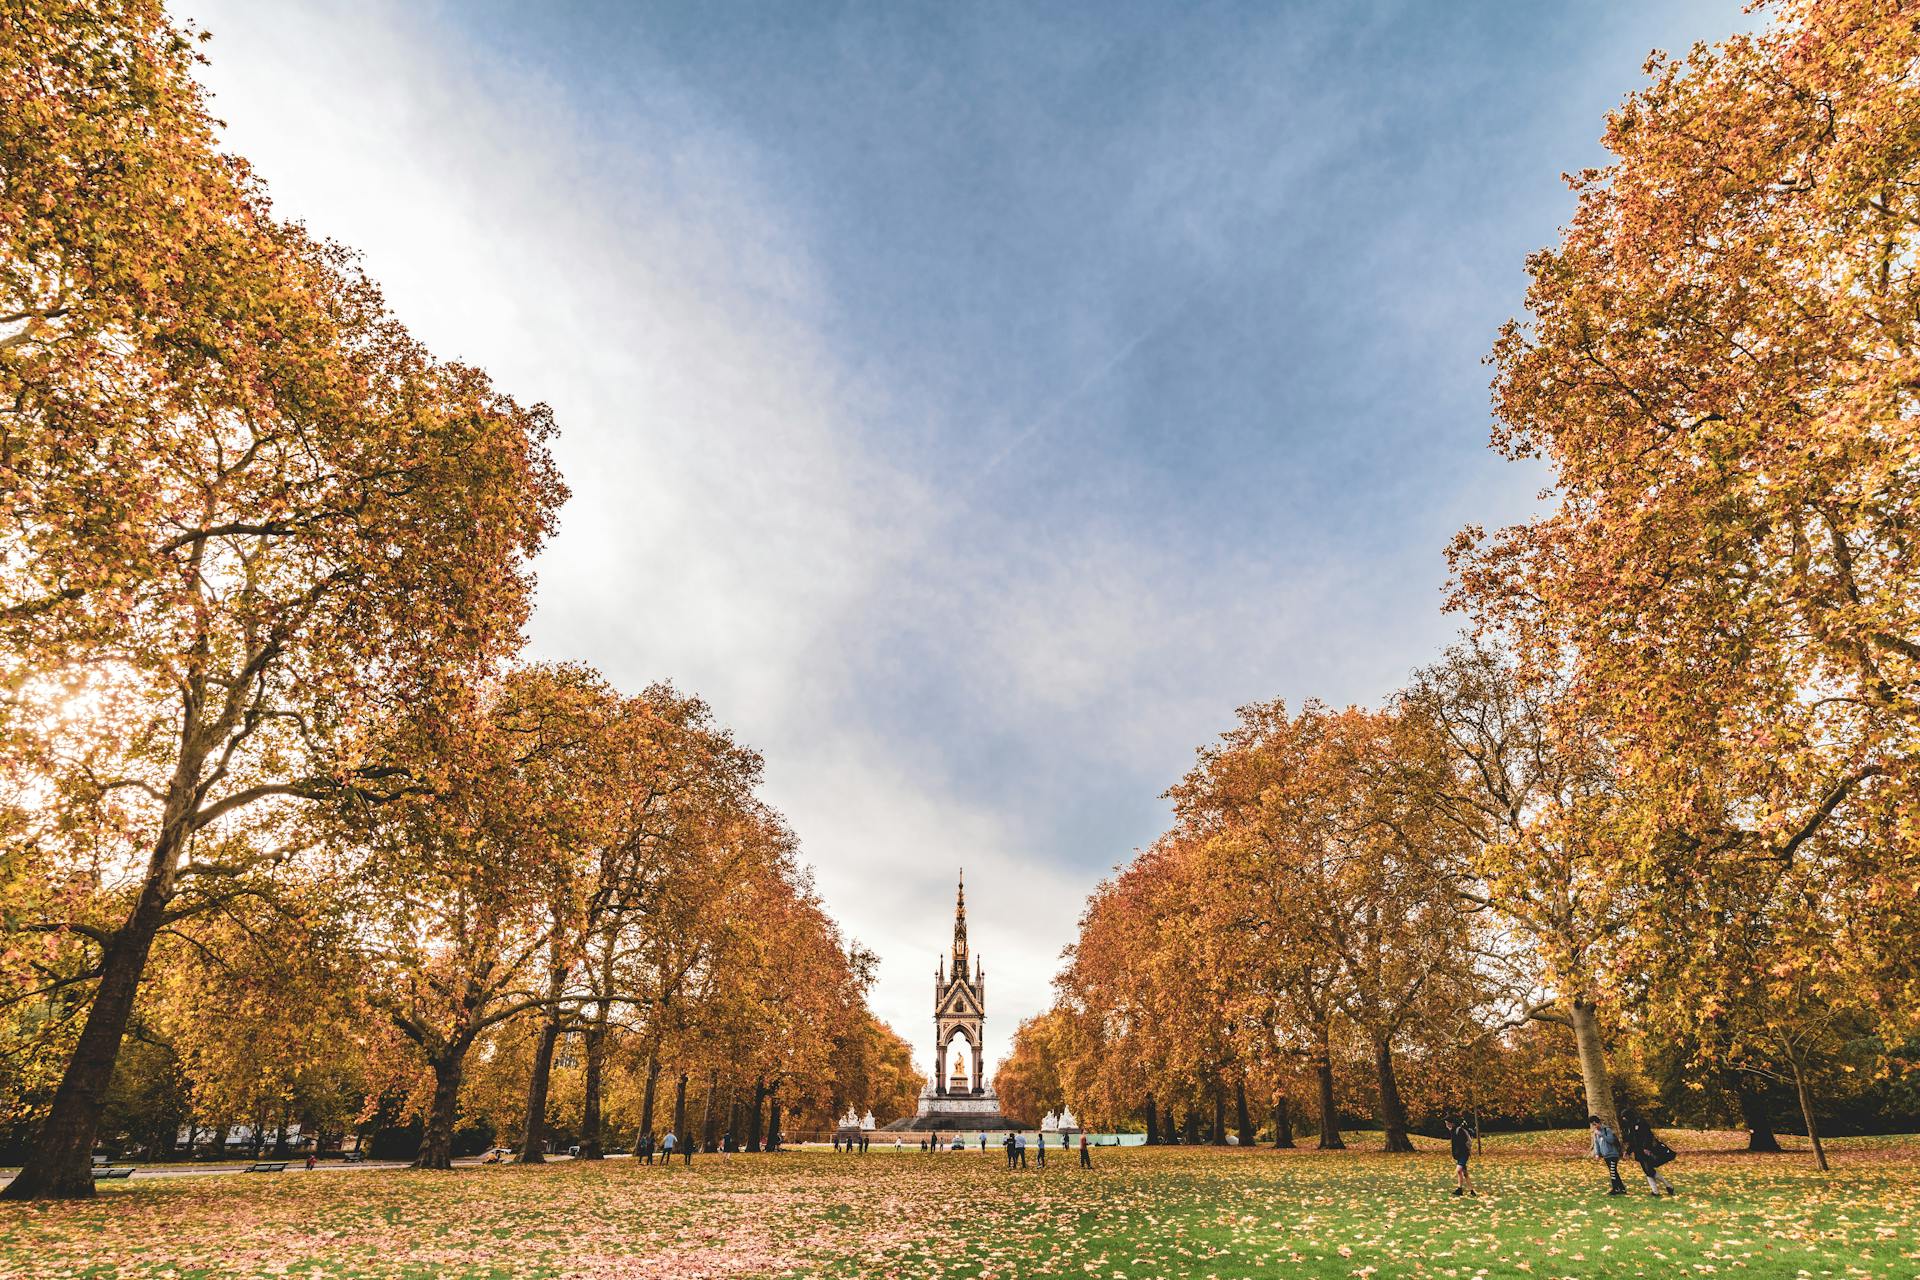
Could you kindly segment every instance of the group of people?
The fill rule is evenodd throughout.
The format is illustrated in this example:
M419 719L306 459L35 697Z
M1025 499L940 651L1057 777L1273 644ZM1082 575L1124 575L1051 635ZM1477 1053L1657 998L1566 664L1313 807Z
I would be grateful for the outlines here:
M670 1164L676 1149L681 1151L684 1163L690 1165L693 1153L693 1142L680 1143L673 1131L668 1130L657 1142L651 1133L642 1133L635 1147L635 1156L644 1163L652 1164L657 1153L660 1158L660 1163L663 1167Z
M1027 1168L1028 1137L1024 1132L1009 1132L1004 1139L1008 1169ZM1036 1167L1043 1169L1046 1165L1047 1135L1044 1130L1037 1135L1035 1143ZM1080 1168L1091 1168L1090 1141L1087 1135L1083 1133L1079 1142ZM1059 1146L1064 1150L1072 1145L1071 1137L1061 1134L1058 1139ZM983 1151L985 1146L985 1134L981 1139Z
M1623 1112L1622 1133L1618 1133L1599 1116L1590 1116L1591 1153L1605 1164L1610 1179L1609 1196L1625 1195L1629 1192L1619 1172L1620 1160L1630 1157L1640 1166L1652 1195L1675 1195L1673 1186L1660 1170L1675 1158L1674 1150L1658 1137L1644 1118L1633 1112ZM1464 1119L1448 1118L1445 1123L1449 1140L1450 1153L1456 1166L1454 1196L1478 1196L1468 1168L1477 1135Z
M1660 1169L1675 1158L1675 1151L1657 1136L1644 1118L1633 1112L1622 1113L1622 1133L1617 1132L1599 1116L1589 1116L1592 1154L1605 1164L1610 1180L1609 1196L1629 1193L1619 1171L1620 1162L1630 1156L1639 1166L1648 1183L1650 1194L1672 1196L1676 1191ZM1445 1122L1451 1156L1456 1166L1453 1196L1478 1196L1469 1170L1477 1133L1464 1118L1449 1117ZM652 1164L656 1153L665 1167L678 1149L685 1163L691 1165L692 1143L680 1143L671 1129L656 1142L651 1134L642 1134L634 1152L643 1163ZM1009 1131L1003 1141L1008 1169L1026 1169L1029 1145L1025 1132ZM834 1150L865 1153L869 1148L869 1137L863 1131L857 1135L834 1136ZM1046 1167L1047 1134L1042 1130L1034 1142L1036 1168ZM1079 1137L1079 1167L1091 1168L1090 1139L1084 1132ZM721 1136L719 1151L728 1157L738 1148L730 1130ZM920 1143L922 1152L942 1149L937 1135ZM1063 1149L1072 1147L1072 1137L1060 1134L1057 1144ZM987 1138L983 1132L978 1140L983 1154L986 1148ZM954 1148L960 1150L961 1142L956 1137ZM896 1135L895 1150L902 1145Z
M1628 1111L1622 1115L1623 1134L1618 1134L1598 1116L1589 1116L1593 1154L1605 1163L1610 1177L1609 1195L1626 1195L1628 1190L1619 1173L1619 1161L1626 1156L1632 1157L1642 1170L1652 1195L1674 1195L1674 1188L1659 1169L1676 1157L1673 1149L1657 1137L1643 1117Z

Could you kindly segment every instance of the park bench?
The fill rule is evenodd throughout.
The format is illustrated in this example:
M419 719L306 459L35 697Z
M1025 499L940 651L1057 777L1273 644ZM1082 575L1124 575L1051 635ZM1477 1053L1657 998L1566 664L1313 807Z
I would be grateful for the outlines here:
M357 1151L344 1153L342 1157L343 1162L348 1163L360 1163L365 1161L366 1157L364 1153Z
M247 1173L276 1173L285 1171L290 1163L286 1161L274 1162L267 1162L263 1161L251 1164L243 1171Z
M115 1167L103 1165L97 1165L92 1170L92 1175L95 1180L106 1179L125 1179L130 1177L134 1171L134 1166L127 1166Z

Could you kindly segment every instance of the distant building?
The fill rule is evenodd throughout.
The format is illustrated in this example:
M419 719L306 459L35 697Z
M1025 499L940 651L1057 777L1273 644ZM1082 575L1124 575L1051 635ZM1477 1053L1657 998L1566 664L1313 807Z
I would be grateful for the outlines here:
M958 887L951 956L952 970L950 975L944 958L937 964L934 994L935 1049L933 1078L922 1090L915 1117L898 1120L884 1127L888 1131L992 1130L1011 1127L1011 1122L1000 1112L996 1091L984 1078L984 964L978 957L972 957L973 974L970 978L963 876ZM954 1041L963 1041L972 1054L960 1051ZM955 1049L950 1072L948 1063L949 1049Z

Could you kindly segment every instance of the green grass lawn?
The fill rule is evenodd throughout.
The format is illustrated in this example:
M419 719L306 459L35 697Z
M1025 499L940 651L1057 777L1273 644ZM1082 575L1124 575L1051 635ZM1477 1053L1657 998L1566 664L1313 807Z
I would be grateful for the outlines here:
M1822 1176L1804 1154L1758 1158L1732 1152L1717 1135L1676 1135L1678 1198L1654 1200L1643 1193L1608 1199L1601 1166L1576 1154L1579 1133L1490 1140L1476 1168L1478 1199L1448 1197L1452 1167L1432 1142L1419 1155L1171 1149L1101 1150L1091 1174L1058 1157L1047 1170L1008 1174L998 1152L931 1155L877 1148L865 1157L813 1152L698 1159L691 1170L614 1163L463 1169L447 1175L383 1170L158 1179L111 1185L87 1205L0 1206L0 1277L239 1276L372 1277L829 1275L833 1276L1312 1277L1858 1276L1920 1278L1920 1141L1869 1138L1836 1143L1834 1171Z

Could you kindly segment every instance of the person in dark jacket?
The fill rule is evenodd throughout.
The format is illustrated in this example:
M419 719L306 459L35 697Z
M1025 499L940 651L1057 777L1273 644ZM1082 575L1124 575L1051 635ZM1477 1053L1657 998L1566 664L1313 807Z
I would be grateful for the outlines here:
M1083 1132L1080 1139L1079 1150L1079 1163L1081 1168L1091 1168L1089 1137Z
M1464 1120L1449 1119L1447 1123L1450 1152L1456 1167L1456 1185L1451 1194L1458 1196L1477 1196L1477 1191L1473 1188L1469 1171L1469 1161L1473 1153L1473 1140L1475 1135Z
M1651 1194L1672 1196L1675 1192L1671 1184L1659 1171L1660 1166L1672 1158L1672 1151L1654 1133L1643 1117L1634 1112L1623 1117L1623 1140L1626 1151L1639 1165L1647 1180Z
M1620 1176L1618 1166L1625 1151L1615 1131L1598 1116L1594 1115L1590 1117L1590 1129L1592 1136L1592 1153L1605 1163L1610 1177L1609 1195L1625 1195L1627 1190Z

